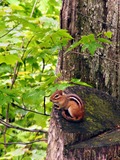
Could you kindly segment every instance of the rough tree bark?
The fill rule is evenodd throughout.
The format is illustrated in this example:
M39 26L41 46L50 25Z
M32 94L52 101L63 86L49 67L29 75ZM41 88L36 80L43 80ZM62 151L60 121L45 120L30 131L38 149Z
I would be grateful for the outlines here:
M100 90L104 91L108 93L117 98L119 102L110 96L97 90L91 89L89 88L73 87L66 90L68 92L76 93L81 96L85 103L85 110L86 114L83 122L77 123L68 122L62 118L60 111L53 110L51 117L49 131L48 141L47 160L120 160L120 129L118 129L120 125L120 57L120 0L63 0L62 8L61 13L61 29L67 29L74 39L70 42L68 46L79 39L82 35L86 35L92 33L97 34L108 30L113 32L112 43L111 45L105 45L103 49L97 51L93 57L85 53L81 55L81 48L79 47L70 52L65 55L65 48L59 53L58 62L56 72L61 74L61 80L69 80L72 78L78 78L92 85Z
M66 93L74 93L80 96L83 100L85 104L85 116L83 121L75 123L76 122L69 122L64 119L61 115L61 111L59 111L53 108L53 111L51 117L49 130L48 141L48 147L46 160L120 160L120 127L119 129L120 123L120 102L117 102L116 99L115 99L108 95L98 90L86 87L74 86L75 87L70 87L66 89Z
M112 43L111 45L105 45L103 49L97 51L94 57L92 57L88 54L80 54L80 49L79 47L73 51L65 55L64 52L64 48L59 54L57 69L57 73L61 73L62 75L61 79L68 80L72 78L78 78L88 83L93 85L93 86L110 94L120 100L120 0L63 0L62 8L61 13L61 29L67 29L74 39L74 41L79 40L82 35L86 35L92 33L97 34L105 31L109 31L113 32ZM74 42L72 41L69 43L71 44Z

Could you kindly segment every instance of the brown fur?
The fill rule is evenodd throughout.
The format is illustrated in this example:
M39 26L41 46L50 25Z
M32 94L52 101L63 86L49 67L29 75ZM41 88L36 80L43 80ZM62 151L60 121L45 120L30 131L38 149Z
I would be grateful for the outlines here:
M55 105L60 106L56 109L62 109L62 116L66 119L72 121L81 121L79 120L83 119L84 115L84 106L82 100L77 95L73 94L66 94L61 90L57 90L56 92L51 95L50 99ZM68 110L68 112L70 115L70 116L66 114L65 110ZM78 105L77 101L80 102Z

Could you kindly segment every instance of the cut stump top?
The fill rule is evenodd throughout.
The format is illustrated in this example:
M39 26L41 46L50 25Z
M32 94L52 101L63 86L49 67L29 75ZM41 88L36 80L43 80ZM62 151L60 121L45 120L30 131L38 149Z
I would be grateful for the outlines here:
M91 87L76 86L72 86L74 87L69 87L64 91L67 93L73 93L78 95L83 101L85 105L85 116L83 120L79 122L70 122L64 119L61 115L61 111L59 111L55 109L53 109L53 114L56 119L59 120L60 128L66 133L77 133L81 135L82 139L83 140L90 139L88 138L94 137L109 130L112 130L120 126L120 101L119 103L116 99L105 93L96 89L90 88Z

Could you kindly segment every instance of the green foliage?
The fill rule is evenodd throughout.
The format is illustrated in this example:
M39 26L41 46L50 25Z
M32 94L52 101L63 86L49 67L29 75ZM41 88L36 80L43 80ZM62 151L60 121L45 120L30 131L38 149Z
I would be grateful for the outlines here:
M71 79L70 83L74 85L80 85L85 86L92 87L92 86L86 83L79 80L80 79L73 79L75 78Z
M85 52L87 49L92 56L93 56L96 50L100 48L103 48L103 45L101 44L105 44L103 43L108 44L106 43L111 44L111 41L107 38L111 38L112 34L113 33L109 31L107 32L101 33L97 35L97 36L96 38L94 34L90 34L86 36L87 35L82 36L80 40L74 43L70 46L66 52L66 53L72 50L80 45L81 45L81 49L82 47L81 51L84 52Z

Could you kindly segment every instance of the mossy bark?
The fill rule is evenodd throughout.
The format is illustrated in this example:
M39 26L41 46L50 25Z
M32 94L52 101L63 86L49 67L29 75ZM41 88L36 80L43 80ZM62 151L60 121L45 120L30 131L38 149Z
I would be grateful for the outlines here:
M57 73L61 73L61 79L68 80L72 78L78 78L86 82L91 84L95 87L106 92L107 92L118 99L120 99L120 0L67 0L63 0L62 8L61 13L61 29L67 29L74 39L69 44L69 45L81 38L82 35L86 35L92 33L96 34L101 33L107 31L111 31L113 34L112 39L112 45L104 45L104 49L99 49L93 57L88 54L90 53L81 53L81 48L79 47L70 52L64 55L65 47L59 54L57 69Z
M53 111L51 117L49 131L48 141L47 160L55 160L53 159L62 160L107 160L111 158L113 160L118 160L114 158L120 158L120 127L119 129L120 123L120 102L108 95L103 92L98 91L98 90L86 87L75 86L73 87L69 87L64 91L67 93L74 93L80 96L84 102L85 106L85 116L83 120L84 121L76 122L70 122L64 119L61 115L61 111L59 111L53 108Z

